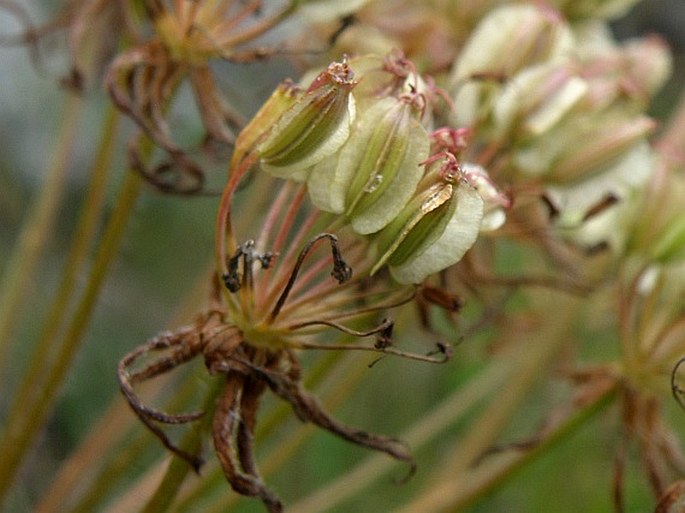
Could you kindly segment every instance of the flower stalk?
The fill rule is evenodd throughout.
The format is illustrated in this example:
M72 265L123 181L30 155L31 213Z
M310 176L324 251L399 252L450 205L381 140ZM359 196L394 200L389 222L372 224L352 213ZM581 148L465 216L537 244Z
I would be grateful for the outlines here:
M11 344L15 339L14 328L20 317L20 311L40 257L52 231L54 220L66 187L72 149L77 135L84 100L73 94L67 94L64 106L64 118L59 138L54 149L54 156L50 159L51 164L46 174L46 181L28 216L26 223L22 230L20 239L17 243L5 269L0 293L0 347L10 355ZM0 376L5 375L6 360L0 363Z
M129 173L125 181L92 266L87 284L58 345L58 350L48 368L44 369L43 384L40 388L34 383L23 383L8 416L0 445L6 457L0 463L0 491L4 493L11 485L20 463L52 410L56 395L69 369L83 336L108 270L119 247L128 218L131 214L142 183L137 175Z

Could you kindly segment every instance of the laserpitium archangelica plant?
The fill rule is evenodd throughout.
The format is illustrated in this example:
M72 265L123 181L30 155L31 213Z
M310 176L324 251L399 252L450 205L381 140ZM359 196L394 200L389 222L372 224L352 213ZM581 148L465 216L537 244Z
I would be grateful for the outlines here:
M202 217L215 254L210 277L200 272L204 300L189 290L175 291L187 303L178 328L162 332L137 347L128 341L116 374L127 405L119 398L46 482L30 507L38 511L236 511L263 505L269 511L460 511L479 501L483 508L528 511L550 506L539 490L557 486L549 472L531 478L519 469L541 457L561 461L571 435L594 429L592 443L606 447L601 456L583 456L604 500L596 509L676 511L683 499L684 456L679 443L684 417L672 407L684 403L685 306L685 105L660 127L647 110L672 70L671 54L656 35L617 42L607 25L636 1L456 2L285 0L145 0L135 1L73 0L45 25L35 25L25 6L4 0L0 11L21 24L15 36L3 34L2 44L28 46L39 70L46 67L45 50L56 34L66 34L68 102L63 132L47 181L6 267L0 300L0 338L8 354L21 333L14 324L58 207L79 113L98 84L109 105L82 210L52 303L18 379L9 382L2 408L0 492L9 511L20 503L38 438L55 409L60 389L77 371L74 361L136 202L153 199L147 192L177 195L174 205L212 200L213 221ZM329 477L298 467L297 458L329 459L326 449L295 450L318 430L380 453L358 462L332 461ZM118 140L129 169L107 217L106 181ZM555 512L577 509L581 465L566 469ZM387 396L394 412L355 416L337 408L342 401L362 412L364 402ZM165 460L123 407L128 406L174 457ZM396 468L395 459L408 465L407 478L384 489L377 478ZM507 478L523 480L530 495L525 501L506 487ZM237 98L251 96L262 106L253 114ZM643 468L646 486L631 477L635 461ZM192 229L179 221L179 236L184 243ZM301 469L299 482L287 478L287 467ZM173 262L182 248L166 248L165 259ZM15 361L0 364L3 381ZM228 163L226 182L215 172ZM290 422L284 403L302 423ZM373 483L387 492L365 493ZM430 385L417 378L427 371Z

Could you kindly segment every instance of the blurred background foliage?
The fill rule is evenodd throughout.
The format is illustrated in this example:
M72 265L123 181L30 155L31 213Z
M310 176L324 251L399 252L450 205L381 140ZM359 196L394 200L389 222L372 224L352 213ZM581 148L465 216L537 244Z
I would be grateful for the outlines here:
M122 244L100 294L85 336L48 422L1 510L11 513L32 511L70 455L77 449L112 403L118 404L127 423L112 423L117 435L141 438L139 454L127 472L130 482L118 482L103 494L113 500L128 489L164 454L163 448L136 423L120 398L115 370L121 356L159 331L190 320L203 300L204 283L211 270L217 196L187 198L161 194L147 187L138 198ZM46 171L54 162L54 150L65 119L65 92L57 85L66 67L63 38L57 33L41 43L41 58L32 61L28 48L14 46L0 47L0 257L0 272L7 273L10 254L20 239L32 203L44 186ZM613 510L611 491L617 421L614 416L596 416L496 490L467 510L473 512L506 511L604 512ZM373 357L346 354L348 372L359 372L363 383L336 409L339 417L371 431L398 434L426 414L458 387L469 383L491 350L488 329L462 339L445 323L444 338L457 345L454 359L444 366L431 366L389 357L368 369ZM12 342L0 361L0 419L26 367L59 280L90 175L89 170L109 101L102 88L91 88L84 99L58 209L38 266L22 292L21 307L13 321ZM311 436L289 459L286 467L266 478L289 505L321 488L369 455L365 451L311 428ZM650 110L657 119L667 119L685 84L685 4L680 0L649 0L636 5L626 17L612 24L619 39L656 31L666 39L674 54L674 73ZM467 428L468 422L460 422L416 453L420 472L407 484L397 485L386 475L330 512L392 511L427 486L444 453L453 449L454 435ZM300 71L284 57L248 64L219 63L214 70L222 90L249 117L284 77L296 76ZM570 390L564 381L552 378L533 388L507 428L504 443L525 439ZM575 337L583 342L580 350L596 361L611 360L616 346L601 329L601 311L596 326L574 325ZM626 512L652 511L655 502L638 469L628 466ZM287 414L259 448L259 458L267 463L281 441L300 426L294 415ZM175 128L192 141L200 137L201 127L193 116L179 108L169 116ZM188 378L201 392L208 380L200 364L175 374L167 384L168 395L177 393L176 383ZM60 6L60 2L21 0L36 25L51 18ZM112 169L126 169L126 135L133 123L121 118ZM108 178L104 211L108 215L125 175L119 171ZM425 336L413 328L418 319L409 314L397 321L402 340ZM197 512L219 494L234 495L223 482L192 503ZM209 189L220 190L225 174L225 165L209 171ZM0 34L17 32L23 28L0 10ZM681 435L685 434L685 417L672 402L666 404ZM317 394L336 396L336 376L327 377ZM237 512L263 511L259 501L241 500ZM306 354L305 369L328 356ZM404 468L398 463L389 476L401 477ZM278 401L268 397L265 411L273 411ZM82 287L88 270L85 265L77 278ZM106 499L91 511L106 511ZM503 265L516 269L510 254ZM541 372L555 374L554 364ZM108 458L112 455L92 454L90 458ZM467 304L463 317L474 315Z

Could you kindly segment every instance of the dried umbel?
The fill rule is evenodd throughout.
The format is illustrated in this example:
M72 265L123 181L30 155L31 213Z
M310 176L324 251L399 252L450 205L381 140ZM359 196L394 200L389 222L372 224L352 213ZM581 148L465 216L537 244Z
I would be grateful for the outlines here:
M203 144L216 143L223 145L234 145L236 132L244 123L244 118L224 97L214 79L211 62L217 60L244 63L264 58L269 52L263 48L250 48L249 43L273 28L293 13L296 1L285 2L278 11L265 16L260 9L261 2L242 3L209 0L191 1L173 1L147 2L145 6L148 18L145 30L152 29L152 36L147 40L141 41L117 56L109 66L104 82L115 104L136 122L155 144L167 152L169 159L156 166L145 166L138 144L131 144L130 155L132 163L150 182L163 191L188 194L203 192L204 182L204 171L188 149L173 137L167 118L167 113L181 84L187 80L193 91L199 116L206 133Z
M296 349L372 351L431 362L445 362L450 353L444 343L427 355L406 352L393 346L393 322L380 314L414 299L416 283L458 261L472 245L481 229L485 204L508 207L483 168L473 165L462 168L453 152L459 153L465 141L463 131L438 130L432 139L423 123L428 93L418 93L423 86L411 63L395 52L385 59L362 59L364 72L357 76L351 62L332 63L304 89L285 81L273 94L239 136L218 214L216 245L218 274L211 308L193 326L153 339L125 357L118 368L122 389L135 412L171 451L198 467L198 457L176 446L161 429L159 424L195 421L200 414L172 416L144 406L132 387L202 354L210 373L222 375L226 381L211 423L215 449L230 485L241 494L259 497L271 512L281 511L280 499L261 481L253 455L253 435L259 398L267 388L291 404L298 417L353 442L385 453L414 465L410 454L400 441L346 427L327 415L302 385ZM244 175L258 168L272 175L287 177L272 200L257 239L238 243L232 223L233 197ZM374 344L322 343L320 337L332 329L353 337L376 337ZM171 353L137 370L130 369L141 356L162 349ZM395 280L368 279L387 263ZM377 323L362 332L348 326L349 321L369 322L370 317ZM364 79L368 72L366 88L356 93L357 82ZM365 107L355 118L355 102ZM428 159L432 145L437 154Z
M286 187L277 200L264 227L266 236L262 242L272 244L279 254L258 252L254 241L243 242L229 259L221 284L216 279L210 308L198 317L195 324L154 338L125 356L118 367L121 389L135 413L166 447L198 470L202 462L200 455L188 452L171 441L162 428L166 424L178 424L197 421L204 412L171 415L144 405L135 392L135 385L171 370L197 356L203 356L208 372L224 380L211 423L214 448L228 482L239 494L260 498L271 513L283 511L281 501L260 477L254 454L254 433L260 398L267 389L290 404L297 416L353 443L385 453L414 467L413 459L407 447L399 440L348 427L328 415L313 396L302 385L297 349L357 350L404 356L419 360L440 363L449 357L446 346L438 346L438 356L411 354L392 347L392 321L384 319L368 330L358 331L341 324L356 318L368 319L370 315L409 301L414 296L411 291L360 288L343 256L337 237L323 233L303 243L304 232L291 225L272 226L273 219L287 219L301 207L303 196L292 187ZM358 338L377 337L374 344L322 344L316 340L322 333L332 329ZM168 353L139 368L133 367L142 356L163 351ZM297 247L304 244L299 252L283 246L285 240ZM317 251L322 244L330 246L331 252ZM350 248L353 262L362 257ZM377 299L366 303L364 297Z
M386 453L413 466L413 460L407 448L398 440L347 427L329 416L302 385L298 360L291 348L273 346L273 341L267 341L268 333L264 333L262 338L248 338L231 320L224 309L215 302L215 307L199 317L195 324L171 333L165 333L152 339L124 357L119 366L119 378L122 391L137 416L163 443L166 447L198 470L203 460L200 455L188 452L174 444L160 427L166 424L183 424L201 419L205 412L176 415L167 414L144 405L135 393L134 386L168 371L201 354L210 373L222 376L225 382L218 399L212 422L212 436L215 450L222 468L229 482L236 492L261 499L270 512L282 512L282 505L277 495L267 487L259 475L254 457L253 440L259 399L267 388L289 403L302 422L311 422L351 442ZM137 370L130 369L146 353L168 351L168 354Z

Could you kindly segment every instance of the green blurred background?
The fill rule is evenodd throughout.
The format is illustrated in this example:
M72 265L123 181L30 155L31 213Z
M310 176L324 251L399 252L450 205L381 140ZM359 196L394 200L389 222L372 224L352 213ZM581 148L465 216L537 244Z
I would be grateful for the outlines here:
M25 469L19 489L7 506L8 513L30 511L30 504L118 392L115 367L122 355L162 329L172 327L189 316L187 296L209 273L213 248L213 226L218 197L185 198L162 195L150 189L140 197L123 245L105 285L85 339L56 410L34 456L33 471ZM40 190L64 112L64 95L57 83L67 66L63 58L65 41L56 36L41 44L41 59L33 63L26 48L0 47L0 273L5 272L8 255L17 241L30 204ZM603 512L612 510L611 488L615 426L607 417L600 417L523 472L472 512L507 511ZM370 369L363 385L337 415L371 431L388 432L388 426L407 426L459 382L467 380L485 342L486 334L472 339L450 364L438 367L388 359ZM54 232L26 296L29 300L18 319L12 353L3 355L8 374L0 392L0 416L6 408L10 394L22 373L58 280L88 178L88 166L99 135L102 112L107 104L102 90L90 90L59 218L53 219ZM613 25L621 39L654 31L665 37L674 52L675 73L651 111L659 120L667 117L685 83L685 2L681 0L646 0L634 8L629 16ZM268 479L288 503L363 458L365 451L318 432L289 464L288 470ZM292 67L283 59L246 66L226 64L217 69L223 90L250 115L281 79L289 75ZM420 474L404 487L383 479L366 494L333 511L382 511L391 496L398 504L425 484ZM568 392L560 382L557 386L535 390L526 411L521 411L508 433L512 440L530 433L558 398ZM627 474L629 512L648 512L654 503L642 479L633 469ZM171 116L176 128L192 140L201 132L189 112L178 111ZM49 18L56 5L50 2L24 0L36 23ZM439 441L417 454L421 467L437 463L443 449ZM21 28L0 9L0 33L11 33ZM586 348L600 358L607 341L588 339ZM219 189L226 170L219 168L210 171L212 185ZM243 500L241 511L262 511L261 503ZM110 197L116 192L123 177L119 172L109 184ZM125 153L116 154L116 169L125 169ZM261 458L268 458L269 446L260 448ZM366 366L367 359L359 357L359 365ZM161 448L154 446L150 450L161 454Z

